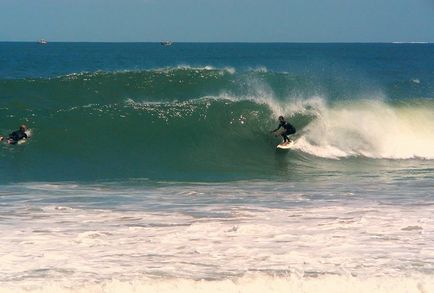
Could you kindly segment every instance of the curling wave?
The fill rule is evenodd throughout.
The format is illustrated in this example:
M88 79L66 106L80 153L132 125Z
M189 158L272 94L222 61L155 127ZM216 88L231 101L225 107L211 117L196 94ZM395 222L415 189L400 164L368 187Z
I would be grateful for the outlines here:
M33 131L33 139L20 148L2 147L3 178L22 178L33 180L50 178L54 180L139 177L154 178L238 179L282 175L282 161L288 163L283 174L316 166L317 160L342 158L403 159L434 159L434 102L430 99L393 99L380 94L366 94L361 100L360 95L342 100L339 95L330 97L312 89L312 80L305 77L259 70L239 74L230 69L179 67L175 68L133 72L85 73L48 79L0 80L3 98L0 107L0 129L4 134L21 122L27 122ZM275 152L275 145L280 141L268 132L275 127L277 115L285 115L297 130L295 149L284 154Z

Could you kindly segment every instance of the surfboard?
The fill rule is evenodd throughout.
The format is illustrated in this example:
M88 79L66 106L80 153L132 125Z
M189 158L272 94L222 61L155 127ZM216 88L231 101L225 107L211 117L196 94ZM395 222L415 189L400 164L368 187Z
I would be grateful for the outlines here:
M278 145L277 146L278 149L290 149L295 145L294 141L289 141L291 142L285 145L282 144L284 143L282 143Z
M20 145L26 143L27 141L28 140L24 138L20 140L16 143L16 144Z

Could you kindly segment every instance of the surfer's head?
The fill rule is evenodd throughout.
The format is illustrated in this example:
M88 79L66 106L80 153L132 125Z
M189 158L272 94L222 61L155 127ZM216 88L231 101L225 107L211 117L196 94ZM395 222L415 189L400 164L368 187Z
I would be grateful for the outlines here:
M282 116L280 116L278 117L279 121L285 121L284 117Z
M20 130L23 131L25 131L29 128L24 124L20 126Z

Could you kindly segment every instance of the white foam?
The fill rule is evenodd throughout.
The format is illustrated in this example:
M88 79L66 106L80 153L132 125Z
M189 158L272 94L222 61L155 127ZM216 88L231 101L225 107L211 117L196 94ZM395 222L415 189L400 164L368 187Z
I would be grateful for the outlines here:
M354 156L363 156L373 158L402 159L417 158L434 159L434 115L434 110L430 107L414 105L392 106L382 101L374 100L365 100L332 106L324 106L319 109L317 117L303 131L301 137L297 140L296 147L301 150L316 156L331 158Z
M250 284L269 286L278 293L288 286L306 292L313 292L314 288L332 286L334 282L343 288L354 286L364 292L377 286L381 288L413 288L426 281L434 270L434 235L433 204L425 201L423 205L386 204L364 197L363 201L328 200L327 192L337 193L336 188L326 187L312 205L310 200L315 194L287 184L249 182L245 185L225 184L164 187L152 189L128 189L88 188L67 184L61 188L57 185L32 184L28 187L38 195L19 190L15 200L10 188L7 202L16 202L1 207L0 238L0 280L3 288L34 288L52 292L63 287L86 291L107 292L108 288L127 290L157 289L186 291L201 290L220 291L224 289L251 293ZM110 208L103 208L97 198L120 198L119 203ZM365 187L352 185L352 192L358 194ZM278 200L278 207L265 207ZM250 272L262 272L250 279ZM130 198L141 199L128 204ZM214 283L200 279L215 279ZM76 197L88 199L80 202ZM269 275L279 275L275 280ZM45 194L40 191L46 186ZM258 205L245 203L265 203Z
M267 67L263 66L259 66L259 67L250 68L250 71L261 73L267 73L268 71Z
M152 69L147 71L167 72L166 73L175 71L180 70L190 70L199 72L202 71L216 71L225 72L231 74L235 74L236 70L232 67L229 67L217 68L210 65L200 66L180 65L179 65L175 67L169 67L157 69Z
M190 293L203 292L212 293L216 292L233 293L295 292L312 293L346 293L350 292L359 293L385 292L404 293L425 293L434 292L434 276L416 276L401 278L379 278L374 277L363 279L352 277L329 276L314 278L305 278L297 276L275 277L258 274L253 274L240 278L233 278L215 281L183 279L136 279L125 281L115 279L95 284L91 283L70 287L60 282L45 282L41 284L30 284L25 287L27 292L52 292L65 293L78 292L111 293L134 292L157 292L161 293L180 292ZM23 287L13 286L0 288L0 293L14 293L23 289Z

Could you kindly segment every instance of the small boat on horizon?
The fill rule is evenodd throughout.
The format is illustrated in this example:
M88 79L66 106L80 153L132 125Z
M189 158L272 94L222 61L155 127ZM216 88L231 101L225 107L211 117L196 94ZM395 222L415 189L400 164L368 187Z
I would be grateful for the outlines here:
M173 45L173 42L171 41L162 41L159 43L163 46L169 46Z
M42 45L48 44L48 41L44 39L40 39L39 41L38 39L38 44L44 44Z

